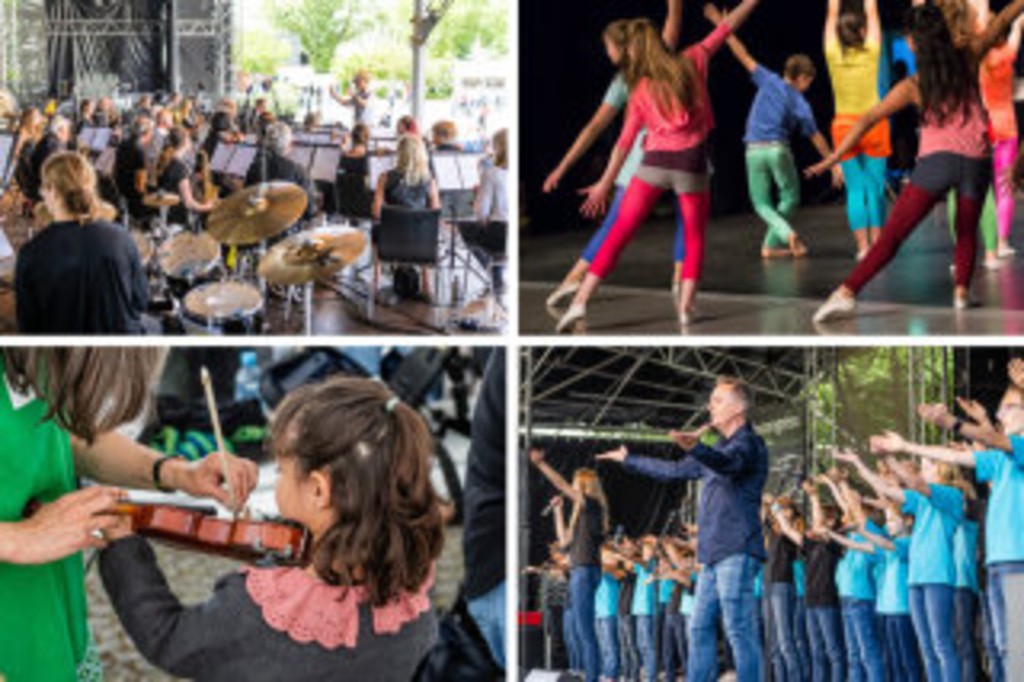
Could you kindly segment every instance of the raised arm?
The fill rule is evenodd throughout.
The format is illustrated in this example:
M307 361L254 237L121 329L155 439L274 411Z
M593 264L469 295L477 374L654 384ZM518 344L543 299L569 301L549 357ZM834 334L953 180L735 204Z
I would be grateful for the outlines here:
M906 499L902 489L890 483L868 467L854 452L837 452L836 459L854 466L858 473L877 493L902 505Z
M667 0L668 11L665 23L663 29L662 37L666 47L671 52L675 52L678 48L678 44L681 36L683 16L683 0Z
M760 0L745 0L725 17L722 22L728 25L734 31L738 30L749 17L758 4Z
M832 494L833 498L844 514L849 515L850 511L850 507L848 502L836 483L829 475L821 474L818 479L827 486Z
M823 38L826 48L838 41L837 29L838 23L838 19L840 8L840 0L828 0L828 8L827 12Z
M826 533L828 538L832 541L848 549L869 554L874 554L876 550L874 545L869 542L858 542L841 535L830 529L826 529Z
M995 16L975 39L972 46L978 60L982 59L992 47L996 45L1004 35L1011 31L1013 25L1024 10L1024 0L1015 0Z
M577 504L584 503L583 494L574 488L554 469L545 461L545 456L544 452L538 449L532 449L529 455L531 461L545 477L551 482L554 487Z
M801 486L811 505L811 529L816 532L819 529L824 528L824 515L819 495L815 484L813 480L805 480Z
M866 527L866 523L863 524L860 524L859 531L869 542L882 549L888 551L895 551L895 545L888 539L872 532Z
M559 546L564 549L568 545L569 539L567 535L563 509L562 498L558 495L556 503L553 499L554 509L553 511L556 536Z
M879 14L877 0L864 0L863 4L866 20L866 42L878 45L881 45L882 35L880 18Z
M1013 448L1010 438L990 425L986 427L961 421L950 414L947 407L942 404L923 404L918 407L918 414L925 421L948 431L959 431L959 435L966 439L979 442L988 447L1012 453Z
M923 496L930 498L932 497L932 493L931 489L921 476L912 471L903 463L892 457L887 457L886 463L907 489L913 490Z
M750 54L743 43L734 35L730 35L727 39L727 44L734 56L748 72L752 73L757 69L758 64ZM707 19L716 26L720 25L726 16L713 4L708 3L704 7L704 14Z
M803 533L794 528L787 518L781 513L781 509L777 503L773 502L770 508L770 513L778 524L781 532L785 536L791 541L798 546L802 546L804 538Z
M872 451L889 455L904 453L960 466L975 467L975 460L973 453L940 446L930 446L906 441L900 434L891 431L881 436L876 436L871 438Z

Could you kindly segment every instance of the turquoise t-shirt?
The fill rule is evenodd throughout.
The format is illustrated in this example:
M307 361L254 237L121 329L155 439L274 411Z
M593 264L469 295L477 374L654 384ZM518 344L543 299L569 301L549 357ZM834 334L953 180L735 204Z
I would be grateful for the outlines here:
M595 598L595 617L599 619L604 618L608 618L617 616L618 608L618 601L620 589L620 582L612 575L608 573L603 573L601 582L597 591Z
M905 491L906 500L901 511L916 516L911 538L909 582L911 586L935 584L954 586L956 579L956 571L953 558L953 536L964 515L963 493L955 488L936 484L928 484L932 497L926 497L912 490Z
M693 585L693 590L686 590L683 594L680 605L680 611L684 616L689 617L693 615L696 602L696 592L699 586L700 571L694 573L692 577Z
M954 535L953 546L955 569L955 588L960 589L968 589L976 593L979 591L977 568L977 549L979 529L977 522L964 520L958 527Z
M805 570L804 563L801 559L794 562L794 581L797 598L805 598Z
M663 579L658 582L658 603L662 605L669 603L671 600L673 589L676 583L674 581L667 579Z
M874 600L876 595L875 582L875 574L876 555L854 550L846 550L836 569L836 580L837 588L840 598L863 600ZM858 532L851 532L846 537L857 542L867 542L866 538ZM867 528L873 534L884 535L883 531L869 520Z
M985 557L986 565L1024 561L1024 535L1021 531L1020 525L1024 512L1024 437L1011 435L1010 439L1013 449L1012 455L1001 451L974 452L977 481L991 483L991 489L986 518L986 538Z
M636 582L634 590L631 615L638 616L652 616L656 614L656 586L654 582L647 583L648 578L650 578L656 565L656 561L652 560L647 568L638 562L635 564Z
M761 598L763 594L763 565L759 567L754 579L753 591L755 598Z
M888 615L909 615L909 602L908 598L909 590L908 578L909 564L909 555L911 540L908 536L892 539L895 549L889 552L876 547L876 551L880 554L880 562L878 598L876 604L876 609L879 614Z
M646 135L646 130L642 130L638 136L615 182L616 186L625 188L629 184L642 163L643 157L643 145ZM618 74L610 85L603 99L603 103L621 112L628 106L630 93L622 75Z

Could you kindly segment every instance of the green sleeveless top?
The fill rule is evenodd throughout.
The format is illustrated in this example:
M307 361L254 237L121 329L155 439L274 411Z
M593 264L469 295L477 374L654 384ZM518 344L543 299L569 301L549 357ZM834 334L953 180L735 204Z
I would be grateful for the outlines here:
M12 565L0 563L0 673L9 682L58 682L102 679L102 673L90 638L87 618L83 555L78 553L65 559L44 565ZM0 524L23 520L25 506L31 501L51 502L77 488L70 437L52 421L41 423L47 407L40 400L16 397L3 379L3 365L0 361Z

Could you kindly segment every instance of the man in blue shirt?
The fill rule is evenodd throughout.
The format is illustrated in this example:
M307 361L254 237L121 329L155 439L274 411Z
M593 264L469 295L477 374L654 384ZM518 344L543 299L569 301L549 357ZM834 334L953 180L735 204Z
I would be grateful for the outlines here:
M795 131L809 138L824 159L830 155L831 149L817 127L812 110L803 95L815 79L817 69L806 55L793 55L786 62L782 77L760 65L750 54L739 39L732 35L726 42L736 58L750 74L757 91L748 116L745 139L749 194L755 211L767 224L767 232L762 247L762 257L805 256L806 248L790 225L791 216L800 202L800 179L789 144L789 139ZM705 12L709 20L716 24L721 23L722 15L714 5L705 5ZM833 184L842 185L842 175L838 165L833 168ZM778 199L772 197L777 191Z
M600 460L619 461L628 471L663 481L680 480L700 480L704 483L699 506L698 562L704 566L690 627L691 647L688 679L703 682L717 679L717 657L716 640L719 612L723 614L726 633L734 654L738 680L761 680L761 647L753 618L756 606L753 590L754 575L766 556L759 514L761 498L768 472L768 452L763 440L756 434L747 416L752 406L752 396L747 385L735 378L720 377L709 401L710 424L694 432L672 432L671 436L687 456L679 460L664 460L633 455L624 448L598 456ZM714 446L703 445L701 438L713 428L721 437Z

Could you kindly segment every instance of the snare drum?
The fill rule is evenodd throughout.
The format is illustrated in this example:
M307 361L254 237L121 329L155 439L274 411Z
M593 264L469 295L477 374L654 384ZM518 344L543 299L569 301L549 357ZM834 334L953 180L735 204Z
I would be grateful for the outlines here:
M184 322L187 332L198 335L255 335L261 333L264 302L259 289L252 285L244 282L230 282L206 284L190 292L185 298L183 304Z
M172 295L179 299L184 297L197 286L215 281L220 257L220 247L214 239L205 233L196 234L186 231L182 231L169 238L159 247L156 257L161 271L166 276L169 289Z

